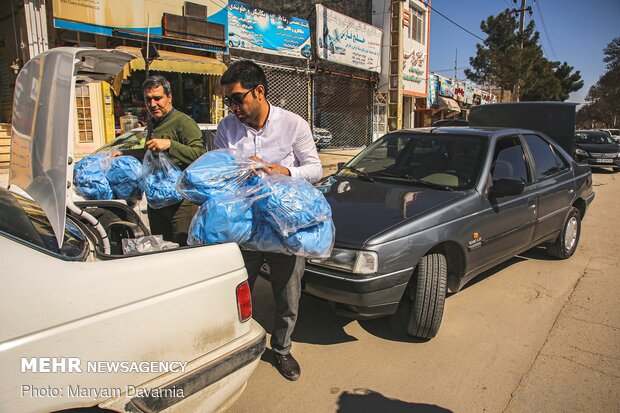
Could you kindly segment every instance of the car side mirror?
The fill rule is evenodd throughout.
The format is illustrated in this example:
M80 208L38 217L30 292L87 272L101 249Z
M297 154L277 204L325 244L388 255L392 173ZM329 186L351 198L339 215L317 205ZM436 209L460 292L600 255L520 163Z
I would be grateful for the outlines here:
M343 162L339 162L338 161L337 166L338 171L342 169L345 165L347 163Z
M512 196L521 194L524 190L525 185L522 180L518 180L502 178L493 181L493 185L490 189L490 195L495 198L499 198L507 196Z

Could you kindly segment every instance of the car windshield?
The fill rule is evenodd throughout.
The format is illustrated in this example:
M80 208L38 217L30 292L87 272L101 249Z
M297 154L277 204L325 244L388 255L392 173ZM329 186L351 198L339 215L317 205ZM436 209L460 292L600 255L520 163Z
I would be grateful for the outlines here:
M144 147L144 140L146 137L146 131L130 131L119 136L112 141L106 144L99 148L96 152L107 150L118 150L135 149L139 149Z
M576 139L576 143L589 144L613 144L614 142L611 137L603 133L576 133L575 135Z
M458 135L454 134L422 134L398 133L385 136L366 149L338 172L338 176L356 177L366 180L390 180L448 190L464 190L473 188L479 177L487 141L480 137Z

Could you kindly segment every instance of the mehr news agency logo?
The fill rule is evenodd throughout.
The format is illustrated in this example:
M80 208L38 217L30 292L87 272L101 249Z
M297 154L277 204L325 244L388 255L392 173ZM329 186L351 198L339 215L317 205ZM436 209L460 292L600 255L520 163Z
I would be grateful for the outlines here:
M152 373L156 374L173 373L185 373L188 362L176 361L88 361L84 364L79 357L21 357L21 373L49 373L53 374L70 373ZM120 388L99 388L69 385L66 389L49 386L37 386L21 384L21 397L119 397L123 392L131 397L135 396L142 397L146 396L159 397L184 397L183 388L150 389L127 385L124 391ZM162 394L166 391L170 394Z

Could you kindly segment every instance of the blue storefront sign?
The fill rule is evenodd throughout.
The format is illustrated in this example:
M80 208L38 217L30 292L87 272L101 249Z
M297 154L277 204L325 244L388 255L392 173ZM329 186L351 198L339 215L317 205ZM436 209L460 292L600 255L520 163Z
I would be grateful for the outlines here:
M227 43L229 48L248 50L261 53L274 54L282 56L307 59L311 56L310 35L310 30L308 21L296 17L280 15L236 1L231 1L228 5L228 36Z

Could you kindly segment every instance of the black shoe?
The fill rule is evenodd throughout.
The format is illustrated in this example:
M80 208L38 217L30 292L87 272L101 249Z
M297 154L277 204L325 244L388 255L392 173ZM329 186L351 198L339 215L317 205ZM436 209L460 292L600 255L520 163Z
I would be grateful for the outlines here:
M276 367L283 377L289 380L293 381L297 380L300 376L300 366L298 363L290 353L283 355L275 352L275 363Z

